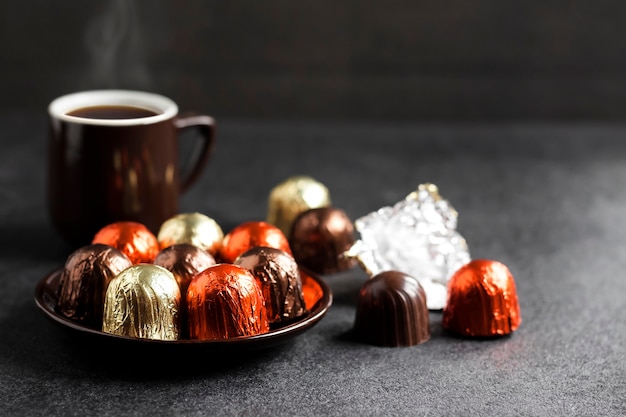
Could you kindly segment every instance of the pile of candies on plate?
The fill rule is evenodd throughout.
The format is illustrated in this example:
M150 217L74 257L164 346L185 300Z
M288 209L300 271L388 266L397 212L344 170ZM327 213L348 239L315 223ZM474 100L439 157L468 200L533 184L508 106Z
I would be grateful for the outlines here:
M284 206L285 199L280 192L272 194L268 215L287 232L267 221L249 221L239 224L226 234L215 220L199 212L177 214L164 222L156 235L139 222L121 221L106 225L95 234L91 243L79 248L69 255L61 272L56 309L59 314L86 327L116 335L163 340L215 340L263 334L304 318L322 295L320 288L306 280L310 271L319 273L337 271L355 265L355 261L339 259L339 255L354 242L352 223L342 211L327 206L328 192L323 185L316 194L307 179L295 180L301 187L285 190L291 201L301 201L299 206ZM311 224L320 225L320 221L332 223L321 235L316 236ZM293 210L304 215L296 219Z
M250 221L240 224L225 234L213 219L201 213L181 213L164 222L156 236L140 223L119 222L106 225L95 235L91 244L78 249L68 257L60 280L57 308L59 313L86 326L109 333L134 337L167 340L189 339L212 340L262 334L303 317L315 302L303 289L303 268L318 274L330 274L347 270L359 265L369 276L359 291L353 333L363 342L384 346L409 346L422 343L430 339L429 311L442 311L442 325L446 330L467 337L492 337L510 334L519 327L521 318L513 276L505 265L496 261L482 259L472 260L465 240L456 230L458 214L433 184L423 184L392 207L383 207L352 222L343 210L332 206L328 189L310 176L293 176L274 187L269 195L267 221Z

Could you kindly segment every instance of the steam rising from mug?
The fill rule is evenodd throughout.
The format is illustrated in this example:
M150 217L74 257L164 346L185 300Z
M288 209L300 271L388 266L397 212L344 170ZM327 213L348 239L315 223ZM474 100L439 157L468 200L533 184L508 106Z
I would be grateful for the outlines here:
M137 17L136 6L133 0L113 0L108 3L109 7L92 21L87 28L85 35L85 42L91 57L91 65L88 73L90 77L88 81L91 87L104 88L117 88L125 86L136 88L149 89L152 83L152 79L145 63L144 56L145 50L139 21Z

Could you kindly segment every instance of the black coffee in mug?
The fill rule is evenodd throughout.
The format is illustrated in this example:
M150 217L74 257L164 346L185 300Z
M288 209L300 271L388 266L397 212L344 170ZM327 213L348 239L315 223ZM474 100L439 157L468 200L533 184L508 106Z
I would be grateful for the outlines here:
M99 105L97 106L92 106L75 109L65 114L76 117L95 119L132 119L156 116L160 113L144 108L135 106L123 105Z

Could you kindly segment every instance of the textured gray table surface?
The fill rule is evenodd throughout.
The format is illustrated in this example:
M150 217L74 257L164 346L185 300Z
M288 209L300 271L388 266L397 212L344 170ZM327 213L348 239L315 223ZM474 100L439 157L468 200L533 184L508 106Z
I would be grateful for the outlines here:
M473 258L492 258L508 264L516 279L523 321L519 330L510 337L494 340L457 339L441 331L441 314L431 313L432 340L410 348L383 348L364 345L350 338L357 292L366 277L359 269L324 277L333 289L334 302L325 318L314 328L277 348L224 359L208 352L178 350L119 362L114 358L126 356L126 346L100 345L56 326L37 310L33 298L36 282L62 263L71 250L49 226L44 200L46 120L41 114L13 113L0 114L3 150L0 155L0 415L532 415L625 415L626 411L626 145L626 126L528 125L433 126L405 125L220 122L217 152L201 180L183 197L181 211L200 211L216 219L227 230L245 220L265 219L268 190L291 175L306 173L329 186L334 205L345 210L353 219L402 199L420 183L432 181L459 212L459 230L468 241ZM172 364L167 372L158 372L163 361Z

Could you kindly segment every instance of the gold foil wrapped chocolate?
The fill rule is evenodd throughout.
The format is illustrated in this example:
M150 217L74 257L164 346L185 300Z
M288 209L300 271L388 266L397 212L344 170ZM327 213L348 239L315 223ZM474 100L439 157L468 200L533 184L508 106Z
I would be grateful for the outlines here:
M328 188L318 181L308 176L293 176L274 187L271 191L268 200L268 211L266 221L276 226L283 231L286 236L289 236L292 224L295 219L300 213L310 209L331 206L331 200Z
M107 290L104 305L103 321L102 330L108 333L132 337L165 340L178 340L180 333L180 321L179 316L181 295L178 284L173 274L165 268L150 264L139 264L126 269L111 281Z
M301 316L306 312L301 278L298 265L292 256L279 249L257 246L245 252L235 260L235 264L251 272L257 280L261 288L264 298L270 324L276 324L292 320Z
M103 309L105 294L110 282L121 272L132 265L130 259L123 253L117 249L103 244L92 244L80 248L73 252L67 259L62 273L59 287L57 307L62 315L91 328L100 329L102 324Z
M443 312L442 323L444 328L460 335L481 337L500 336L509 334L516 330L521 323L520 309L514 279L509 269L502 263L490 260L478 259L470 262L459 269L451 278L448 284L448 299Z
M193 212L195 213L182 213L174 216L164 222L161 226L157 236L158 241L161 249L164 249L171 245L181 243L187 243L196 246L214 256L218 253L222 241L224 237L223 231L217 222L213 219L201 213Z
M269 324L262 292L257 280L249 271L234 264L217 264L202 271L191 281L187 293L189 338L203 340L225 339L243 336L250 336L269 332Z

